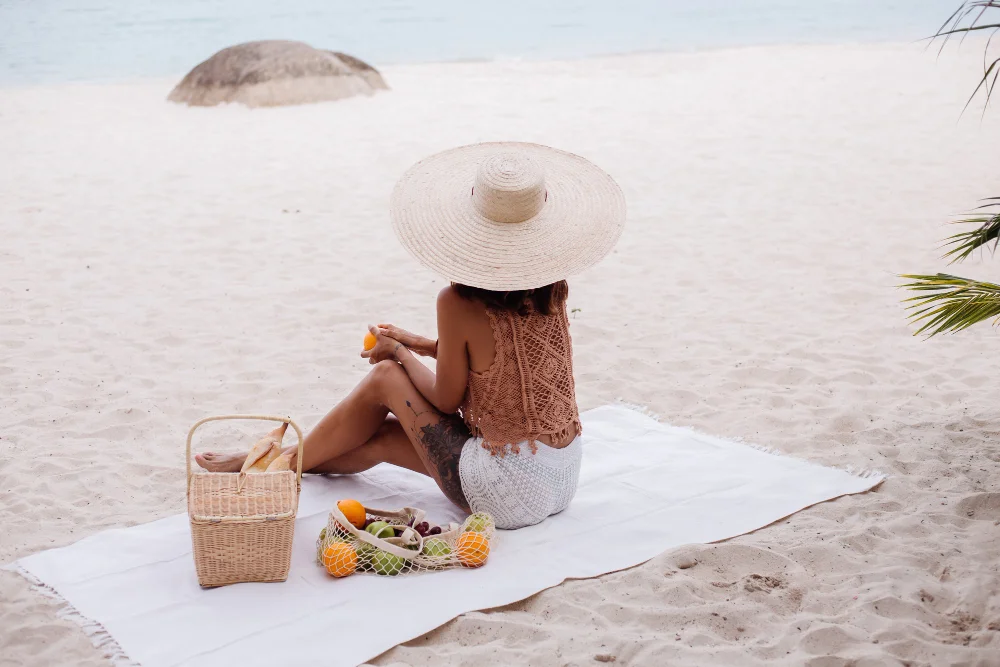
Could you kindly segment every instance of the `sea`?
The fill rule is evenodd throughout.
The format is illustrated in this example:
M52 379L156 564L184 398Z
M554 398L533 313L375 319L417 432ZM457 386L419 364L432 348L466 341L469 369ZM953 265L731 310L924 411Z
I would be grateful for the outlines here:
M932 34L959 5L958 0L655 0L439 0L0 0L0 85L29 85L38 83L129 80L182 74L223 47L247 41L265 39L295 39L322 48L350 53L377 66L402 63L506 59L563 59L653 51L683 51L771 44L918 41Z

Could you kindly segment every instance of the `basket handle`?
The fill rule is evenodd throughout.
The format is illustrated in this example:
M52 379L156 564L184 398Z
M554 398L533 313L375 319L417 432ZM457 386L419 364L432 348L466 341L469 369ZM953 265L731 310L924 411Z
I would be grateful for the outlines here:
M297 434L298 440L296 483L297 491L301 490L301 484L304 438L303 433L299 426L289 417L260 415L234 414L203 418L194 424L188 433L186 447L187 491L189 496L192 476L191 455L191 447L194 434L198 428L208 422L226 420L257 420L283 422L291 425Z

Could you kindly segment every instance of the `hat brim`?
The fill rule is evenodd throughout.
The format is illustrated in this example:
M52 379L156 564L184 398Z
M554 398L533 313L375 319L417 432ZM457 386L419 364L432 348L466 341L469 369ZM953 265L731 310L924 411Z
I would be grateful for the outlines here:
M439 153L418 162L405 173L393 191L390 208L393 228L400 242L419 262L449 280L479 288L502 291L538 288L562 280L590 267L608 254L620 237L625 221L625 200L620 188L607 173L580 156L538 144L515 142L495 142L463 146ZM525 152L543 168L547 196L541 213L521 223L498 223L480 214L472 203L472 188L481 160L500 151Z

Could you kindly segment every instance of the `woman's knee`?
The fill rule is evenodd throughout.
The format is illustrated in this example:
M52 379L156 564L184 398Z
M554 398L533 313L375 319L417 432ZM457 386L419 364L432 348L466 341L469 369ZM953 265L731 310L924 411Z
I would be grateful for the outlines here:
M405 370L396 362L389 359L376 363L366 378L366 382L379 396L384 396L387 389L401 380L406 376Z

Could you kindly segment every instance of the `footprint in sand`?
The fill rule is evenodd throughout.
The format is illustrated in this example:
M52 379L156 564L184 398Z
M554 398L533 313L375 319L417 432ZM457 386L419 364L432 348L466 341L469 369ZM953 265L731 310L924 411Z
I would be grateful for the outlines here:
M841 658L837 658L834 654L839 653L852 646L855 646L864 639L858 632L849 632L843 628L831 625L828 625L809 631L802 636L801 648L806 652L820 657L807 663L810 667L822 665L850 665L849 661L840 662Z
M961 500L956 506L955 511L958 515L976 520L995 521L1000 521L1000 493L981 493L968 496Z
M778 588L782 588L784 585L783 581L778 577L762 575L754 573L743 578L743 588L748 592L762 592L769 593Z
M676 567L687 570L688 574L707 583L722 581L727 582L744 582L756 587L754 591L777 588L764 582L782 582L790 573L798 572L801 568L791 559L768 550L753 546L732 543L714 545L682 547L673 554L673 560Z

